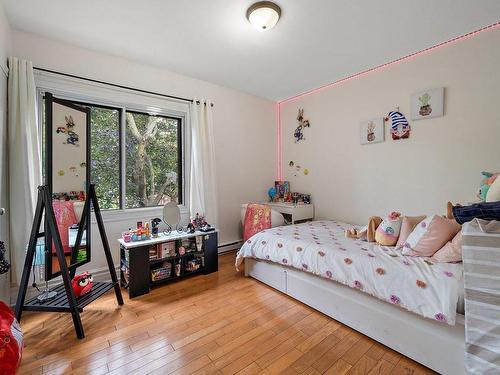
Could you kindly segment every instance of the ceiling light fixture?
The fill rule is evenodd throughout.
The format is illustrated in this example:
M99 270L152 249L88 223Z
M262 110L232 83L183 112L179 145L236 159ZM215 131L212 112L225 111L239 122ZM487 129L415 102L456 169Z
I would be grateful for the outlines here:
M256 3L249 7L247 11L247 18L254 28L260 31L266 31L274 27L277 23L281 15L281 8L276 4L270 1L261 1Z

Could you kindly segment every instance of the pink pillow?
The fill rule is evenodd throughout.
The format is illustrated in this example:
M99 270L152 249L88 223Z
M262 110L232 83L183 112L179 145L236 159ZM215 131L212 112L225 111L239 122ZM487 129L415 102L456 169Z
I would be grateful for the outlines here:
M449 241L439 250L432 256L431 260L438 263L461 262L462 260L462 234L460 230L451 241Z
M434 215L428 217L417 225L413 231L408 237L403 247L402 251L403 255L430 257L440 249L460 231L461 227L457 222L438 215Z
M396 245L396 249L401 249L409 236L416 226L418 224L426 218L425 214L424 216L419 216L415 217L409 216L404 216L402 222L401 228L398 240Z

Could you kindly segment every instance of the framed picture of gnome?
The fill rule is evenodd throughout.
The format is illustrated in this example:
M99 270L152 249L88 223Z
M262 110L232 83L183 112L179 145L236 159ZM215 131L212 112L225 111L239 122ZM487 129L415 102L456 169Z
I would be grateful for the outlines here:
M45 112L44 143L44 166L45 184L49 188L52 199L51 201L67 264L70 272L80 265L90 262L91 251L90 246L90 210L84 211L85 201L89 191L90 175L90 109L55 97L50 93L45 92L44 97ZM52 239L46 233L45 238L45 257L46 281L60 275L60 268Z

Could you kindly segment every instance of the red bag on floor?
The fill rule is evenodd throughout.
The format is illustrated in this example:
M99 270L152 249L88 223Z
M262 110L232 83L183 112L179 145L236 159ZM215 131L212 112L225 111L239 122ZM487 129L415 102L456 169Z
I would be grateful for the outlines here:
M0 375L8 375L15 374L20 364L22 355L23 343L23 334L18 323L9 307L0 300Z

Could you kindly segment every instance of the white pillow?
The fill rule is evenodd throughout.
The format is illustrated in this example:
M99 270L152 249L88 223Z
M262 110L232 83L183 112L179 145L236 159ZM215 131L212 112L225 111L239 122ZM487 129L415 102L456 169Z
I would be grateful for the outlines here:
M419 241L425 234L431 222L435 215L430 215L425 219L418 224L416 226L408 237L403 245L402 254L409 256L414 255L413 250Z

